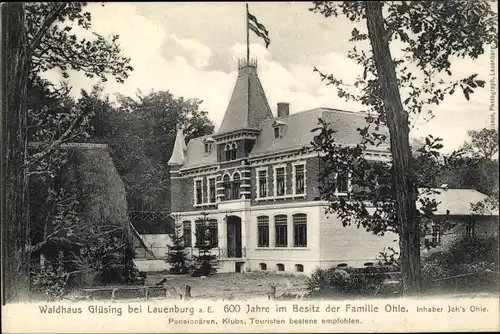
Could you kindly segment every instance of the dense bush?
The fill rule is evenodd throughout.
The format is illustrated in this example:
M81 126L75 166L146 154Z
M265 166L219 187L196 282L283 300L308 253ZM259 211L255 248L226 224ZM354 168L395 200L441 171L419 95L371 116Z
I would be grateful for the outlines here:
M54 301L62 299L64 295L68 277L68 273L65 271L61 256L59 256L54 264L48 263L42 265L38 264L33 266L31 274L31 289L34 294L34 297L42 297L48 301Z
M363 296L378 295L382 293L384 283L387 278L386 273L394 270L394 268L387 266L373 266L375 267L355 268L350 267L340 268L331 268L326 270L316 269L312 274L308 281L309 289L313 291L313 296L330 297L357 296Z
M499 242L497 236L486 236L466 237L455 240L447 250L433 255L430 260L427 260L422 263L422 277L424 289L435 289L460 290L469 288L478 289L483 289L498 288L498 270L499 272L498 260Z

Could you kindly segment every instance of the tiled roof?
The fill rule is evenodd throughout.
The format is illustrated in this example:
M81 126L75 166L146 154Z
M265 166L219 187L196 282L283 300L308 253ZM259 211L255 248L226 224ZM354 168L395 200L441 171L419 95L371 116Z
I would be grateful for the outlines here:
M284 131L281 138L274 138L273 120L267 120L261 123L261 132L250 155L252 157L291 150L299 149L310 144L314 136L311 130L318 127L318 119L321 118L330 123L331 127L338 132L335 135L336 142L348 145L354 145L359 143L361 138L357 129L366 126L366 113L344 111L326 108L317 108L312 110L291 114L287 116L274 119L284 123Z
M223 133L242 128L254 128L258 129L261 121L265 119L273 117L272 113L268 104L266 96L256 71L256 65L248 65L240 68L234 90L223 120L217 133Z
M436 188L438 189L431 189L438 192L421 196L430 199L435 199L438 204L437 211L433 213L436 215L445 215L449 209L449 215L469 215L473 214L471 207L471 203L475 204L487 198L488 196L472 189L446 189ZM490 215L499 215L498 209L491 211Z
M205 149L203 139L206 137L199 137L190 140L187 145L186 156L185 162L181 170L198 166L209 165L217 162L217 154L216 150L215 143L213 145L212 152L208 154L205 154Z

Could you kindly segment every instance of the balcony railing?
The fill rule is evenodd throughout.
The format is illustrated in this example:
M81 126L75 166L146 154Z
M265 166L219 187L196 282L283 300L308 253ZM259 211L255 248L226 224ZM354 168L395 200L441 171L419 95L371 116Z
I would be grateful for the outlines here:
M216 247L211 249L211 253L212 255L216 255L218 259L229 258L245 258L246 256L246 247L237 248L217 247ZM193 256L197 256L201 255L202 251L200 249L193 247L189 247L189 254Z

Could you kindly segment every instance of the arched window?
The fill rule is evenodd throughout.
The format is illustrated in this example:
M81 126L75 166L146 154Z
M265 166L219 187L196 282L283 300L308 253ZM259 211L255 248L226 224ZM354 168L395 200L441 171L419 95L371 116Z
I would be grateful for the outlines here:
M303 272L304 270L304 266L301 264L296 264L295 266L296 272Z
M224 146L225 157L225 161L230 161L231 159L231 145L230 143L226 143L225 148Z
M231 160L235 160L236 159L237 147L236 143L232 143L231 148Z
M285 267L284 264L279 263L276 265L277 271L281 271L281 272L285 271Z
M240 189L241 181L240 174L237 172L236 172L233 177L232 192L232 198L235 199L239 199L240 197Z
M260 270L265 271L267 270L267 264L265 263L259 263Z
M223 178L224 198L226 200L230 200L231 198L231 185L229 175L225 174Z
M293 227L294 243L294 247L307 247L307 216L308 215L300 213L302 214L294 214L293 217Z

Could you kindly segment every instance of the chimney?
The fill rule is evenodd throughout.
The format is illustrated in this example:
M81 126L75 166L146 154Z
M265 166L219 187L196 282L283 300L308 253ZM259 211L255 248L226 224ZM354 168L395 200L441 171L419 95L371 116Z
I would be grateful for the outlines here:
M289 115L289 109L290 103L280 102L278 103L277 104L277 117L284 117Z

